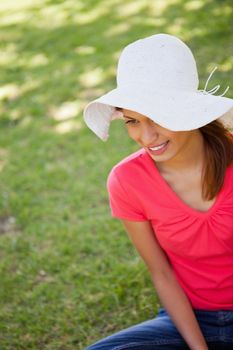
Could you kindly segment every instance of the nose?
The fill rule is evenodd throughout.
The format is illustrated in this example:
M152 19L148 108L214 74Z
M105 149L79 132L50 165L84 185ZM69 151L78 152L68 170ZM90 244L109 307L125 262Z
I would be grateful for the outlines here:
M148 147L154 144L158 138L159 136L159 134L155 124L152 120L151 122L145 123L141 126L140 135L140 139L142 143L145 147Z

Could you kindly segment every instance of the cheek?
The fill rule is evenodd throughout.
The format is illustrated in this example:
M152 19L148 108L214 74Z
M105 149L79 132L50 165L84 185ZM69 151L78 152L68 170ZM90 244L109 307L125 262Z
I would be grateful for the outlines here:
M131 128L127 128L127 132L129 137L134 140L137 141L138 137L138 135L137 131Z
M173 149L175 153L179 153L179 152L183 151L187 144L187 141L182 138L176 138L172 140L172 149Z
M169 145L167 154L171 156L173 156L178 153L179 153L180 149L181 149L181 145L176 138L172 137L170 137L170 145Z

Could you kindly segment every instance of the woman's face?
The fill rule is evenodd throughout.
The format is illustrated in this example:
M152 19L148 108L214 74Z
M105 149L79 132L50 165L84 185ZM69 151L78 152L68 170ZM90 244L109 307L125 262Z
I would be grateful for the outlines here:
M200 138L200 134L199 130L187 131L172 131L161 126L157 124L147 117L140 114L136 112L126 109L121 109L124 115L124 119L125 123L128 133L129 137L131 138L147 151L147 153L157 162L180 158L185 151L185 155L190 145L190 152L192 152L193 142L192 144L193 137L198 135Z

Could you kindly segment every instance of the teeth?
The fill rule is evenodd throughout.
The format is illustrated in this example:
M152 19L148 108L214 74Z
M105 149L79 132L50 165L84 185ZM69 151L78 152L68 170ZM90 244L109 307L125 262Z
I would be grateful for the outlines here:
M153 151L159 150L163 148L165 144L166 146L167 142L166 142L161 145L156 147L150 148L149 149Z

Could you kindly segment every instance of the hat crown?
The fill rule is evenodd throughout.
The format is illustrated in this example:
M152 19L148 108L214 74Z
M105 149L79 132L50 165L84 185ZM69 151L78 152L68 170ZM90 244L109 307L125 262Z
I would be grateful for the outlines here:
M197 91L199 83L196 63L193 54L186 44L176 37L168 34L157 34L146 38L138 40L126 46L122 52L118 62L117 73L117 85L122 87L137 84L155 89L171 89Z

